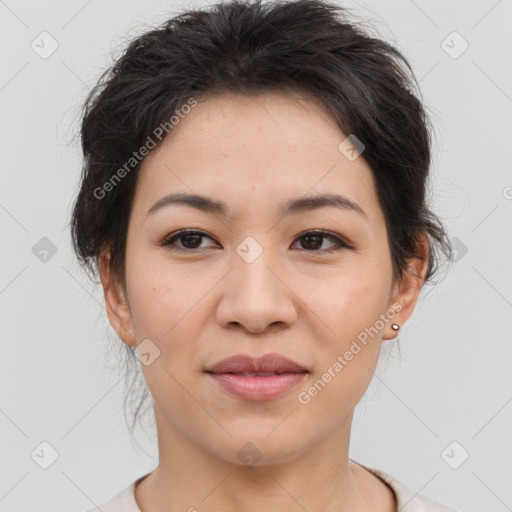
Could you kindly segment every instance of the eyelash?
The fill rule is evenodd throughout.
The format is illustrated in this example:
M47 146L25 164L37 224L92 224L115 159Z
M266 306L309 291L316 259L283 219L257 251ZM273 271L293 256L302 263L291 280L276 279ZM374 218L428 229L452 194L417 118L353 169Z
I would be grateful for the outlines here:
M335 246L329 249L313 250L301 249L307 252L314 253L330 253L344 249L353 249L353 246L340 237L328 232L316 230L308 231L298 235L296 241L307 236L322 236L335 244ZM171 234L164 239L160 245L166 248L166 250L184 252L196 252L201 248L189 249L187 248L183 249L175 246L175 241L188 235L198 235L202 238L206 237L213 240L210 236L203 232L195 230L183 230Z

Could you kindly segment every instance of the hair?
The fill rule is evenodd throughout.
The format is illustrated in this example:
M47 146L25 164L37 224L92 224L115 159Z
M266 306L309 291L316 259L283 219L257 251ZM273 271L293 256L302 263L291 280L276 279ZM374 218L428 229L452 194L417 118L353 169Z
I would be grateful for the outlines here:
M431 161L431 122L414 89L418 84L408 61L395 47L363 30L361 23L351 22L346 8L321 0L263 1L233 0L183 12L132 40L119 58L103 73L83 104L80 131L83 165L79 191L73 207L71 226L73 248L81 265L93 275L98 275L100 253L108 249L111 274L125 286L125 254L128 223L142 160L122 175L122 180L99 197L98 191L119 171L162 125L193 98L200 100L224 93L255 94L296 92L315 99L325 107L345 135L354 134L364 145L363 157L371 168L379 201L385 216L394 277L401 277L408 268L408 259L418 257L418 235L425 234L428 239L428 266L424 283L430 282L438 270L441 254L450 259L451 246L443 225L427 204L427 183ZM135 411L133 426L149 392L144 390ZM140 369L131 347L123 344L131 357L126 358Z

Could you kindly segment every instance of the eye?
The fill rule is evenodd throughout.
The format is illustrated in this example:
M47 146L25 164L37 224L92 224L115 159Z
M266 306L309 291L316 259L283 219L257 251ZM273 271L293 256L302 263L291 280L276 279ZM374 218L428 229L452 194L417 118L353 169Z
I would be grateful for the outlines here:
M309 231L300 235L296 240L301 241L302 249L311 252L333 252L345 248L353 248L350 244L334 234L322 231ZM165 238L161 245L169 250L184 251L192 251L207 247L213 247L214 245L201 246L202 239L209 239L213 241L211 237L200 231L192 230L183 230L173 233ZM329 248L322 248L325 240L328 240L333 245Z
M331 252L345 248L351 248L350 245L339 237L327 232L319 231L310 231L300 235L297 239L298 241L302 241L303 248L309 252ZM329 240L334 245L330 248L321 248L325 239Z
M200 231L184 230L179 232L171 234L160 244L170 250L186 251L200 248L202 238L208 238L212 241L212 238ZM180 240L180 244L175 243ZM205 247L211 247L210 245Z

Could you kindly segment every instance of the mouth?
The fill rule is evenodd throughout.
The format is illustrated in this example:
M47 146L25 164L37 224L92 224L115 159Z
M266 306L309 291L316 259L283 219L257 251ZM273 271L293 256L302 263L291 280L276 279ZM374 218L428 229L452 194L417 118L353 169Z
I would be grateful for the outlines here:
M279 397L295 388L303 381L308 372L292 372L290 373L257 374L235 373L209 373L214 382L223 390L229 394L245 400L267 400Z
M223 372L220 374L227 374L245 376L256 377L254 376L263 377L267 377L277 375L282 375L290 373L303 373L301 372L291 372L284 371L280 372L257 372L259 373L251 372ZM219 374L216 372L210 372L212 373Z
M224 359L205 370L207 373L222 374L230 373L235 374L279 374L290 373L307 372L308 370L298 363L282 355L273 353L269 353L262 356L256 357L244 354L238 354Z
M247 400L265 400L275 398L282 395L296 387L304 380L309 371L298 363L278 354L267 354L258 358L247 355L238 355L226 358L205 371L222 390L233 396Z

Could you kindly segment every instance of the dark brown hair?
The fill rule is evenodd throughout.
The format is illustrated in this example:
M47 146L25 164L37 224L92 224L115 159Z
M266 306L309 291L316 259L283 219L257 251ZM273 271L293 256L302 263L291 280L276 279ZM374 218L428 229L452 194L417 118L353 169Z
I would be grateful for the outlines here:
M426 282L431 280L438 267L440 252L449 258L451 251L450 243L441 222L429 209L426 196L431 156L431 125L422 103L414 92L415 76L405 57L390 44L365 32L360 23L351 22L346 8L320 0L262 1L235 0L181 13L134 39L111 67L105 71L85 101L81 129L81 142L84 158L80 188L72 215L72 242L78 259L93 275L97 272L99 255L105 248L110 250L112 273L124 284L125 249L129 215L136 188L139 163L123 175L123 179L100 198L97 191L142 147L157 127L165 123L192 98L199 100L221 93L258 94L268 92L295 91L317 99L325 107L345 135L354 134L365 146L362 156L371 167L380 203L386 219L391 256L395 277L401 276L407 268L407 260L417 256L417 234L425 233L429 240L429 259Z

